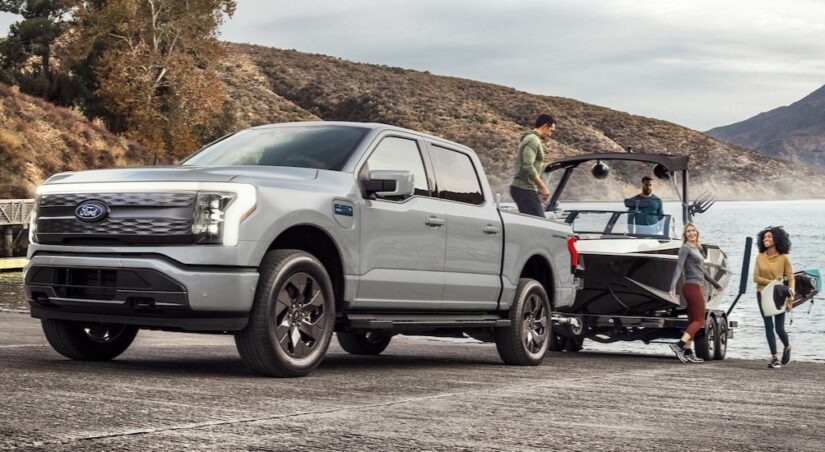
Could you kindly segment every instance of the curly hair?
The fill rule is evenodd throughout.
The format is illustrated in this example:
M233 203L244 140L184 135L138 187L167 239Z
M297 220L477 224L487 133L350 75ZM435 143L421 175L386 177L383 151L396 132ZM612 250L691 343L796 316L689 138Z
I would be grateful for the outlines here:
M791 241L788 233L784 230L782 226L769 226L758 233L757 242L757 246L760 253L764 253L766 250L764 243L764 235L769 232L772 234L777 252L781 254L789 254L791 246Z

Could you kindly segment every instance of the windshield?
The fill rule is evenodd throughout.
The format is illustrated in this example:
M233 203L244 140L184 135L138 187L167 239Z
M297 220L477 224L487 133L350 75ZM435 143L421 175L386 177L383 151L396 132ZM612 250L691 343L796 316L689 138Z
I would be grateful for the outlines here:
M276 127L244 130L206 147L181 163L187 166L218 166L243 165L297 167L340 171L369 129L360 127L329 125L330 126L284 127Z
M652 220L641 212L632 210L628 212L603 210L570 210L564 222L572 225L573 233L582 234L616 235L633 237L667 239L673 234L671 216L667 215Z

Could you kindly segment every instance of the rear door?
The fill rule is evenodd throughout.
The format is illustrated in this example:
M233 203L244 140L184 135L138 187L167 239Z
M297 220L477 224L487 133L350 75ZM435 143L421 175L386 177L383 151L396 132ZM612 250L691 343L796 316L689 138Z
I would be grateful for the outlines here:
M412 196L400 199L365 198L361 211L360 280L353 308L381 309L436 309L440 301L444 285L444 255L447 221L442 201L432 196L432 182L426 170L420 142L414 137L397 134L382 136L358 173L360 180L365 180L371 170L404 170L413 172L415 191Z
M501 285L500 274L503 234L500 217L489 192L485 193L481 181L484 176L479 170L480 165L469 153L430 142L428 146L436 178L436 194L444 203L447 218L445 268L444 266L445 285L442 305L443 309L472 310L487 310L496 308Z

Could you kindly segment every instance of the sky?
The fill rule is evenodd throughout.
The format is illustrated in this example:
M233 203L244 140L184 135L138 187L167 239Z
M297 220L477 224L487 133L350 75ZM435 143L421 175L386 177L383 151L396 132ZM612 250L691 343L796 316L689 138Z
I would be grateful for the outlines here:
M236 14L222 27L222 39L335 56L352 61L388 65L500 84L533 93L571 98L631 113L666 120L701 131L744 120L758 113L792 103L825 84L825 2L818 0L523 0L344 0L239 0ZM0 35L15 17L0 13Z

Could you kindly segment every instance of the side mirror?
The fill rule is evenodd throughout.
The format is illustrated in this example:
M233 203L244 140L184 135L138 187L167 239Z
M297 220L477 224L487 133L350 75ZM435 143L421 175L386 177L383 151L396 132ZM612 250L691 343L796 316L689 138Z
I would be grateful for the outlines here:
M414 191L414 177L412 171L379 170L369 171L369 177L364 183L364 190L367 195L374 194L379 197L404 197L411 196Z

